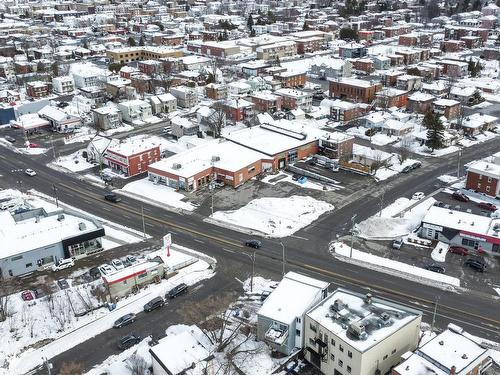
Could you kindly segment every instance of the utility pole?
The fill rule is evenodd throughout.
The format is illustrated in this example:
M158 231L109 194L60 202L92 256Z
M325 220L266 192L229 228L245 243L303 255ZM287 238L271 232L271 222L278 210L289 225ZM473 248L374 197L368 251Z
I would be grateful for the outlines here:
M457 179L461 178L460 177L460 166L461 162L460 164L461 154L461 150L458 150L458 154L456 155L458 155L457 168Z
M52 365L48 360L47 358L43 358L44 364L45 365L47 369L48 375L51 375L52 374L51 369L52 371Z
M357 216L357 214L354 214L351 219L351 239L350 254L350 258L352 258L353 246L354 232L355 220Z
M440 297L436 298L434 308L432 321L431 328L431 332L435 331L434 330L435 321L436 317L437 309L439 298Z
M143 235L144 240L146 237L145 229L145 225L144 210L143 205L141 205L141 215L142 219Z
M382 189L380 197L380 206L379 217L383 216L382 215L382 212L384 204L385 192L385 187L382 187Z
M285 247L283 243L281 241L280 244L282 247L282 274L284 278L286 270L285 267L286 263L285 252Z
M58 200L57 189L55 184L53 184L54 198L55 196L56 207L59 208Z

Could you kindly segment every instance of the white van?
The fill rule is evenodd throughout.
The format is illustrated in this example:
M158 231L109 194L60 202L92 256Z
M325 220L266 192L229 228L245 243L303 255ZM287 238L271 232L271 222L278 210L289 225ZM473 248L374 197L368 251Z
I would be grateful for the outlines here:
M21 203L22 202L18 199L13 199L2 202L0 205L0 210L5 210L13 208Z
M68 268L73 267L75 263L73 258L68 258L66 259L60 259L57 263L52 266L52 271L55 272L64 269Z

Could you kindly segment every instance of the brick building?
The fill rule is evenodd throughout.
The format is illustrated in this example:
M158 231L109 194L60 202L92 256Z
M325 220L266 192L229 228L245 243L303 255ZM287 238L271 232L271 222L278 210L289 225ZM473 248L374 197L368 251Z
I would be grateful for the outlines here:
M423 114L432 109L432 104L435 100L434 96L430 94L421 92L416 92L408 97L407 110L410 112Z
M472 189L492 197L500 198L500 153L496 153L493 158L493 162L487 162L482 160L474 162L468 166L467 171L466 189Z
M245 120L253 116L254 112L253 109L254 105L253 103L243 99L231 99L226 101L221 105L225 113L228 120L232 120L233 122L237 122Z
M382 84L378 82L368 81L359 79L344 78L334 81L330 81L330 85L329 92L331 97L347 98L353 100L366 103L372 102L376 97L376 93L382 89Z
M38 81L34 81L32 82L28 82L26 85L26 92L29 97L34 98L40 98L45 97L51 94L52 88L52 84L47 82Z
M273 113L277 111L281 111L282 105L282 97L268 92L257 92L250 97L257 111L262 112Z
M312 93L294 89L283 88L275 91L274 93L282 98L282 103L281 105L283 109L293 110L299 108L306 112L310 112L312 105Z
M461 109L461 105L459 101L447 99L438 99L432 103L432 108L433 112L446 117L448 119L453 119L458 117Z
M110 147L106 150L105 159L106 163L112 170L117 172L126 176L134 176L146 172L148 165L161 160L159 145L155 145L143 139L132 139L112 147Z
M301 87L305 85L306 81L306 72L300 72L286 71L282 72L272 75L276 80L280 82L282 87L287 88Z
M309 53L321 50L323 46L324 42L324 38L320 37L311 37L311 38L296 40L297 48L297 52L298 54L302 54Z

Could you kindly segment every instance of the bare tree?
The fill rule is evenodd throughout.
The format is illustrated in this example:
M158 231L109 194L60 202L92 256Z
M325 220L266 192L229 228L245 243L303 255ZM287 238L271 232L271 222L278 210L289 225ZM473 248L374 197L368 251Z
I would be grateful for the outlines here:
M148 365L145 359L136 353L135 353L125 360L125 367L130 371L132 375L145 375L147 371L148 367Z
M223 102L221 101L213 103L212 108L214 111L210 116L208 120L210 129L211 129L214 138L220 138L222 130L226 123L226 114L224 110Z
M371 170L374 175L380 168L381 168L386 166L387 164L385 160L382 160L382 152L380 151L376 151L378 152L375 152L373 161L370 167Z
M403 163L409 156L411 151L410 150L412 140L410 136L404 136L400 141L400 145L398 149L398 159L400 163Z

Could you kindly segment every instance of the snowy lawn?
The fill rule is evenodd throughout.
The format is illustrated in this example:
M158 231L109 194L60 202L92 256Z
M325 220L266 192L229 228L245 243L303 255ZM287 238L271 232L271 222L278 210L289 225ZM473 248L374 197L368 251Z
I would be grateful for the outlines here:
M331 204L306 196L293 196L285 198L261 198L253 200L243 207L237 210L227 211L218 211L211 215L208 221L230 226L237 230L252 233L258 233L277 238L289 236L302 228L307 226L317 219L323 214L334 209Z
M381 257L354 249L352 249L352 259L365 264L367 268L371 268L382 271L386 270L390 273L399 276L406 274L408 277L417 281L423 281L432 285L436 282L456 287L460 286L460 279L434 272L404 263ZM335 254L345 257L351 257L351 247L341 242L336 242L331 245L330 250Z
M445 258L449 248L449 245L444 243L440 241L436 246L431 253L431 257L434 261L441 262L445 262Z
M370 137L364 133L369 129L361 126L357 127L349 128L346 133L359 138L362 139L370 140L371 143L375 145L382 146L398 141L399 138L396 136L391 136L381 133L377 133Z
M435 198L428 198L421 201L410 200L406 202L402 200L397 200L392 209L391 205L386 214L380 216L377 214L363 221L356 225L359 237L367 239L380 240L386 240L406 236L415 230L421 223L422 218L424 217L428 210L435 202ZM404 207L401 211L418 202L419 203L405 212L401 217L392 217L398 214L397 210Z
M456 176L448 175L442 175L438 177L438 181L439 180L447 184L455 183L458 180Z
M374 177L377 181L382 181L396 175L402 171L406 167L418 162L417 160L413 159L407 159L401 163L399 159L398 155L393 155L390 160L388 167L383 167L377 170Z
M197 207L189 202L185 202L186 197L182 194L177 192L173 188L159 184L155 184L147 178L139 180L127 184L121 189L117 191L125 195L129 195L135 198L149 203L154 202L164 205L189 211L192 211Z
M79 150L72 154L66 156L62 156L58 158L48 166L60 167L72 172L77 172L86 170L94 167L94 164L88 162L82 155L83 150Z
M19 318L20 329L24 330L20 340L16 335L17 343L15 347L6 343L5 335L9 336L9 323L0 323L0 328L5 333L0 352L4 353L8 357L9 367L5 374L18 373L23 373L35 367L42 362L42 357L51 358L83 342L112 327L115 320L127 313L138 313L142 311L145 303L158 296L162 296L173 287L181 283L192 285L200 281L211 277L215 274L208 263L202 260L198 260L194 263L179 270L178 274L158 284L151 284L140 290L137 294L129 296L118 301L116 309L110 312L107 308L103 307L81 318L74 318L72 312L67 301L60 309L64 311L68 321L63 327L59 326L61 312L57 309L57 314L42 313L46 304L36 299L30 316L39 318L34 338L30 336L29 326L23 326L22 320ZM54 339L39 349L26 347L44 339ZM27 304L21 300L19 314L21 318L24 314L22 306ZM66 302L66 294L61 292L61 300ZM172 248L171 253L176 251Z

